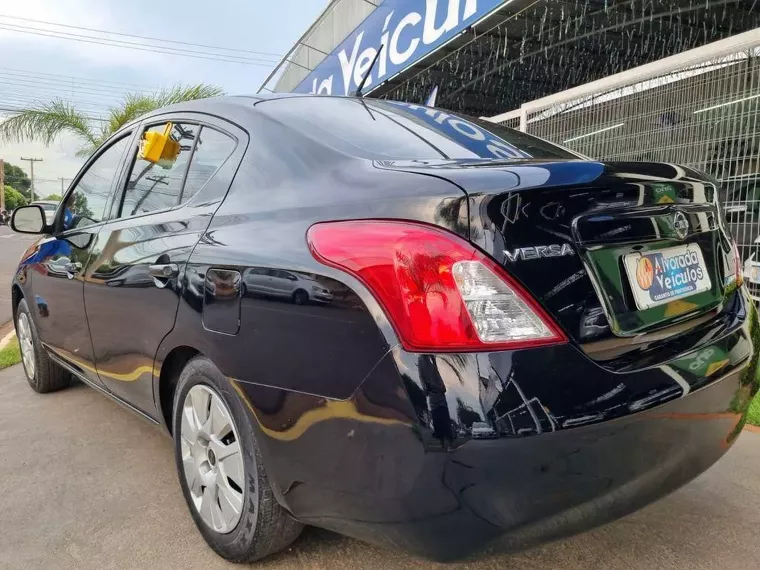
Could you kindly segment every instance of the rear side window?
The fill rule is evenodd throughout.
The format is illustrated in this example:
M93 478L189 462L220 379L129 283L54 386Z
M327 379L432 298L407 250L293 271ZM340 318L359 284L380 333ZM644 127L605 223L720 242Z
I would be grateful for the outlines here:
M173 160L154 163L135 157L125 192L120 217L125 217L173 208L190 200L211 178L231 154L235 147L235 141L227 135L208 127L185 123L174 123L170 137L180 145L179 153ZM145 132L163 132L167 123L162 123L147 128Z
M170 138L179 143L180 147L179 153L174 160L154 163L136 157L134 161L125 192L121 210L121 217L125 217L170 208L178 204L196 135L199 130L199 125L175 123L171 131ZM166 123L149 127L144 131L163 133Z
M214 129L204 126L198 136L195 150L190 165L185 185L179 202L183 203L191 198L206 184L232 153L235 147L236 143L232 138Z
M402 102L365 99L314 96L310 97L294 97L261 101L256 105L289 126L350 154L375 159L414 159L419 160L444 158L461 159L578 159L579 155L530 135L483 120L442 110Z

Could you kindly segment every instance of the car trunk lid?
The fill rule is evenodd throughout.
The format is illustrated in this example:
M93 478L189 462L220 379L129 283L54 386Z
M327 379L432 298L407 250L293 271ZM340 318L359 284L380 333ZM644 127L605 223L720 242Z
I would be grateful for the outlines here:
M526 287L557 321L593 358L613 359L642 348L643 344L685 332L716 317L731 291L732 261L731 244L723 227L712 182L693 170L667 164L622 162L510 160L385 161L382 166L442 177L460 186L468 196L471 241L492 256Z

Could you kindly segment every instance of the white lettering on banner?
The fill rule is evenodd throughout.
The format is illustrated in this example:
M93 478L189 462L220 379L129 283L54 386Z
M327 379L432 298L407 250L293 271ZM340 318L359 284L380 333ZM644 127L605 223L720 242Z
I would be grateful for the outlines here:
M397 71L398 66L404 65L421 52L420 46L434 44L459 27L467 20L478 15L478 0L424 0L424 15L417 10L404 14L395 25L391 21L398 13L398 9L393 10L386 16L378 39L371 26L360 31L355 37L348 53L348 44L337 52L337 58L343 81L343 95L349 95L354 91L367 73L371 63L381 45L382 50L375 68L365 82L366 87L380 82L390 73ZM310 93L333 95L334 73L322 79L317 75L310 78ZM371 41L374 45L366 47L362 45L366 30L370 34ZM330 57L335 57L335 53L327 58L328 63L322 68L329 69ZM394 68L389 69L389 61Z
M389 34L387 30L390 20L395 11L392 11L386 16L382 30L381 43L381 47L382 51L378 65L378 77L382 77L386 74L387 64L387 57L389 38Z
M323 80L317 88L317 78L314 78L312 88L312 93L323 94L327 95L331 94L332 90L333 75L330 75L327 79Z
M418 12L412 12L404 17L394 31L391 37L390 48L390 52L389 56L392 63L398 65L402 64L409 59L416 49L420 40L416 37L411 41L407 49L403 52L398 52L398 42L400 34L404 27L408 26L415 26L423 19Z
M476 13L477 9L477 0L466 0L463 16L463 20L467 19Z
M356 62L358 50L365 32L361 32L356 37L350 59L347 58L345 50L338 53L340 64L344 82L344 93L349 94L349 85L351 78L353 68Z
M426 0L426 9L424 22L422 39L424 44L430 44L435 42L445 33L455 28L458 24L459 4L459 0L449 0L447 15L445 21L440 27L436 28L435 24L438 2L438 0Z
M373 60L377 54L377 50L373 48L367 48L362 52L357 61L354 70L353 78L357 88L364 76L367 72ZM365 88L371 85L372 81L371 77L367 77L365 84L364 83Z

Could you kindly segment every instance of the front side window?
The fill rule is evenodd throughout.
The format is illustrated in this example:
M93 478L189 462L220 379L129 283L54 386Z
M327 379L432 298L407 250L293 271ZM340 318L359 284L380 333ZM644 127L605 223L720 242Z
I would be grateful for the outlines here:
M179 144L179 153L171 159L152 162L136 157L134 161L125 192L119 217L127 217L139 214L168 209L178 204L191 154L199 126L193 124L173 123L169 138ZM167 123L147 127L146 132L163 133Z
M64 230L89 226L98 223L103 220L109 195L119 171L121 160L127 148L129 136L125 136L105 150L88 168L67 198L64 208L64 217L63 226Z

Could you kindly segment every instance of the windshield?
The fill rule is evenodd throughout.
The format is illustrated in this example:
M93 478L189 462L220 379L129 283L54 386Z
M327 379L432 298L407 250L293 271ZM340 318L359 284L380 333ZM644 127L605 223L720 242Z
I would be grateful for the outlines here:
M45 212L55 212L57 208L58 204L39 204Z
M257 103L263 110L289 126L348 153L374 159L476 159L481 158L521 160L526 159L579 159L579 155L537 138L487 121L438 109L401 102L367 99L313 96L265 100Z

